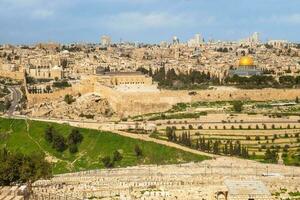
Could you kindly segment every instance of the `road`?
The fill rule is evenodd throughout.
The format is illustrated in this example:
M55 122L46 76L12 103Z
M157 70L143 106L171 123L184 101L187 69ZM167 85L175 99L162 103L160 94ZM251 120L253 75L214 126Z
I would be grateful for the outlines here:
M7 86L11 93L11 105L8 111L7 110L7 114L8 116L12 116L13 114L16 110L18 104L19 104L22 97L22 92L21 92L19 87L15 86Z

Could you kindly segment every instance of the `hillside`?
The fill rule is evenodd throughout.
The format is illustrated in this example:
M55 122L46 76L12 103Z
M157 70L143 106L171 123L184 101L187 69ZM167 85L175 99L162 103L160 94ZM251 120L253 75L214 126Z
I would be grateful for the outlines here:
M121 154L123 159L117 163L115 167L121 167L132 166L142 164L171 164L195 161L201 161L209 158L207 157L185 152L174 148L168 147L150 142L147 142L125 137L113 133L87 129L78 129L84 138L82 142L79 146L79 150L77 154L72 154L67 150L61 153L52 148L52 147L44 138L44 132L49 125L53 126L56 131L65 137L67 137L73 128L72 126L51 123L0 118L0 148L6 147L10 151L19 151L25 154L40 153L45 154L47 160L53 164L53 173L56 174L91 169L104 168L103 164L100 160L106 156L112 156L117 149ZM137 157L134 150L136 145L140 146L144 156Z

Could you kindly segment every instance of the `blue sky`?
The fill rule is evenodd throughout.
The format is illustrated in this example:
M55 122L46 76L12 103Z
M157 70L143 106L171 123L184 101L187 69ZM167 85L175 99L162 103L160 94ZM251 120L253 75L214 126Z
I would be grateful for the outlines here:
M66 43L75 42L98 42L101 35L106 34L111 36L114 42L118 42L121 38L126 41L133 41L153 43L163 41L170 41L173 35L177 35L182 41L186 41L196 33L201 33L205 39L236 40L243 38L254 32L260 32L263 40L270 39L285 39L296 42L300 42L300 0L0 0L0 43L26 44L31 43L53 41Z

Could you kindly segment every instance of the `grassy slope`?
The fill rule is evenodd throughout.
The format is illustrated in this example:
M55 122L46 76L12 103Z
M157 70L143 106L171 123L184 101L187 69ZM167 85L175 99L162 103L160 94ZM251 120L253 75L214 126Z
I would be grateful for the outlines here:
M142 141L125 137L112 133L86 129L79 129L84 136L84 140L79 147L79 152L72 156L67 149L64 153L59 153L50 147L52 146L44 140L44 130L50 124L45 122L28 121L29 127L29 133L27 132L26 123L24 120L16 120L0 118L0 148L5 146L12 151L20 151L27 154L47 152L55 159L59 159L59 161L55 164L53 169L54 173L62 173L66 172L99 168L103 168L102 163L98 160L107 155L112 155L115 150L122 152L123 160L116 165L122 167L143 164L169 164L193 161L201 161L208 158L207 157L196 155L172 148L150 142ZM58 132L66 137L70 133L71 127L67 125L53 124L53 125ZM137 159L134 152L134 148L136 144L140 145L144 154L143 158ZM72 163L75 159L77 160L73 163Z

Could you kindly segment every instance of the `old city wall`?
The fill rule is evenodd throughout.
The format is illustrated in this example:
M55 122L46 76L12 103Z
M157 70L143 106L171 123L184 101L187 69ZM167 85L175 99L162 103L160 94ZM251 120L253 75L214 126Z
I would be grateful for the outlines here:
M71 87L70 87L55 91L51 93L35 94L30 94L26 89L28 104L29 108L35 104L41 103L54 100L62 99L68 94L73 95L84 94L88 93L93 92L93 87L87 87L86 85L80 84L76 84Z
M24 79L24 75L25 75L23 71L18 71L14 72L5 70L0 70L0 77L10 78L13 79L18 80L22 80Z
M245 100L261 101L284 100L294 100L298 97L300 97L300 89L273 89L251 90L234 89L232 90L227 88L223 90L199 90L196 95L189 95L189 91L173 91L163 90L159 92L155 93L127 93L119 94L119 97L112 102L116 105L112 107L117 110L116 111L122 115L126 116L131 115L135 115L158 112L162 112L167 110L171 108L175 104L181 102L211 101L222 101ZM117 96L112 97L109 95L107 96L108 100Z
M132 93L118 93L118 95L108 96L105 97L109 99L115 99L111 102L115 105L111 106L116 109L116 110L121 116L136 115L157 112L162 112L171 108L175 104L181 102L191 102L191 97L187 95L181 96L175 93L167 91L163 91L161 92L144 92L136 93L138 92Z
M203 90L198 92L196 96L192 96L192 101L222 101L243 100L263 101L282 100L294 100L297 98L295 97L300 97L300 89L264 89L248 90L238 89L228 90L224 89L226 90Z
M120 101L121 103L123 99L122 94L111 88L107 86L102 85L98 83L97 82L94 86L94 92L99 94L101 96L108 99L109 103L113 109L114 110L116 111L120 109Z
M198 90L196 95L189 95L189 91L178 91L162 90L159 92L145 92L125 93L119 92L110 87L96 83L92 84L89 82L82 82L82 83L74 85L72 87L61 90L59 90L49 94L27 94L29 107L37 103L42 103L51 100L55 100L63 98L67 94L76 95L79 93L84 94L93 92L97 93L104 98L107 98L112 108L121 116L137 115L165 111L169 109L175 104L181 102L210 101L221 101L244 100L264 101L275 100L295 100L296 96L300 97L300 89L273 89L251 90L246 90L229 88L213 90Z

